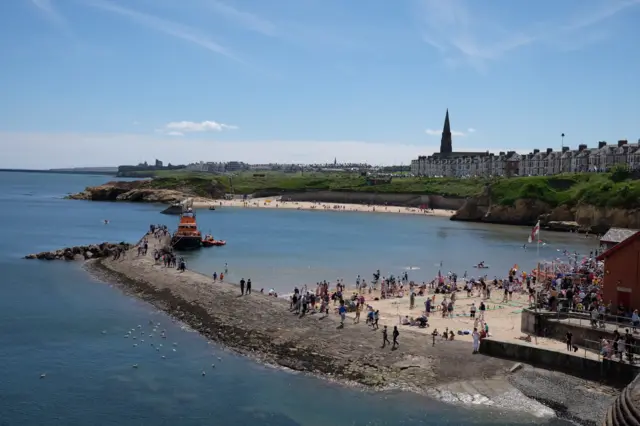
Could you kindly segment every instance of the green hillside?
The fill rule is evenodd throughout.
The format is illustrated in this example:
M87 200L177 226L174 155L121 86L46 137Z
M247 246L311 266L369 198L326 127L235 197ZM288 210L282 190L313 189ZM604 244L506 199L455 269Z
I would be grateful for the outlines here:
M319 190L388 193L435 194L454 197L467 197L481 194L486 184L490 184L493 202L505 205L512 205L517 199L538 199L553 206L562 205L575 205L580 202L601 206L629 208L640 207L640 180L632 179L631 174L626 169L620 168L611 173L566 174L548 177L544 176L484 179L426 178L393 177L390 183L372 184L366 178L354 173L286 173L278 172L256 173L241 173L229 176L204 173L177 171L157 171L152 186L159 188L174 189L183 189L190 188L194 192L203 196L214 193L250 194L254 193L273 194Z

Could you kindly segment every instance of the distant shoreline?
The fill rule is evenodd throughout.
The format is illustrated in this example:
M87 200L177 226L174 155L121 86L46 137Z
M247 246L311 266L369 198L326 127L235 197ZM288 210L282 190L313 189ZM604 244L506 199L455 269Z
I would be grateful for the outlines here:
M85 170L54 170L48 169L43 170L35 169L0 169L0 172L30 173L62 174L90 175L113 176L115 177L117 175L117 171Z

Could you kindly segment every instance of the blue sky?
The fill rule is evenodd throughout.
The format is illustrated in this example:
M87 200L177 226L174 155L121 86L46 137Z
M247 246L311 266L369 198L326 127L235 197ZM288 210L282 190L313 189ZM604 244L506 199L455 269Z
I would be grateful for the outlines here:
M252 162L368 161L375 164L408 162L415 156L437 150L446 107L450 110L455 150L528 150L551 147L559 149L563 132L567 146L625 139L636 142L640 136L640 0L241 0L7 0L0 2L0 144L3 148L0 167L56 167L124 164L157 158L172 162L241 160Z

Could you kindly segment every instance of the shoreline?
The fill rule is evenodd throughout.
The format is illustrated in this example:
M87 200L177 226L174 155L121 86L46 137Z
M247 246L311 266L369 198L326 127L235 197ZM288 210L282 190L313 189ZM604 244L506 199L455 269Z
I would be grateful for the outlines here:
M339 383L370 390L400 390L413 392L445 402L459 404L478 408L478 402L471 403L466 399L479 396L495 402L494 408L512 409L507 400L516 393L541 402L565 401L563 387L568 383L591 383L577 378L526 366L515 372L510 372L515 362L481 355L472 355L470 342L437 340L433 347L431 336L400 327L399 350L381 349L381 331L373 331L363 323L353 324L349 316L344 329L337 329L337 315L331 314L322 320L319 314L305 316L301 318L289 311L287 300L257 293L241 298L238 286L231 283L214 282L210 277L190 270L181 273L174 269L156 265L150 257L137 257L131 249L124 259L101 258L87 261L84 268L100 281L113 284L126 294L145 301L213 341L239 354L268 365L282 367ZM599 395L585 393L584 398L567 404L550 404L558 417L577 420L582 424L590 424L589 419L600 415L600 409L607 406L613 396L606 392ZM540 390L530 387L531 377L539 378L551 373L562 385ZM532 414L544 406L526 407ZM157 243L150 235L150 248Z
M193 209L208 209L213 206L217 208L221 207L269 209L283 209L313 211L351 212L397 214L405 214L451 218L455 214L456 210L436 209L423 210L415 207L409 207L382 205L343 203L312 202L308 201L283 201L278 197L266 197L264 198L256 198L245 200L213 200L195 199L193 203Z

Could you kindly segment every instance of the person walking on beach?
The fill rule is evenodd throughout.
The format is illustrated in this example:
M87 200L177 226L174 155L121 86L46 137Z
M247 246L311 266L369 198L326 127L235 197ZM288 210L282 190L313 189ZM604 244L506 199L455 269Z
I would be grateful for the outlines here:
M393 338L392 349L394 349L398 346L399 346L398 338L399 336L399 332L397 326L394 326L393 334Z
M218 277L217 272L214 272L212 276L214 281L216 281Z
M242 295L244 295L245 291L245 281L243 277L240 281L241 296Z
M246 285L246 294L250 294L251 292L252 286L251 279L248 279Z
M340 317L340 324L339 328L344 328L344 323L346 316L346 312L347 310L343 300L341 300L340 303L338 310Z
M484 318L486 307L483 301L482 300L479 306L479 312L480 310L479 318L480 320L484 320Z
M379 310L376 310L374 313L374 320L373 327L375 330L379 329L378 323L379 319Z
M382 333L383 339L382 348L385 348L387 343L390 344L391 344L390 340L388 338L387 326L385 325L383 328Z
M362 304L359 303L359 301L356 305L355 312L354 324L359 323L360 319L360 316L362 308Z
M479 352L480 339L480 335L477 329L478 328L474 328L472 335L473 343L473 353L475 354Z

